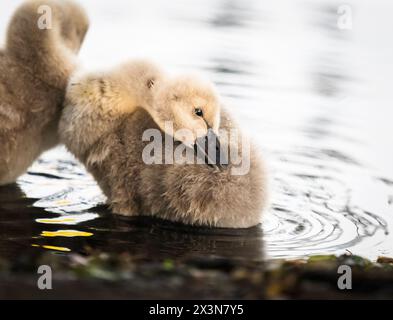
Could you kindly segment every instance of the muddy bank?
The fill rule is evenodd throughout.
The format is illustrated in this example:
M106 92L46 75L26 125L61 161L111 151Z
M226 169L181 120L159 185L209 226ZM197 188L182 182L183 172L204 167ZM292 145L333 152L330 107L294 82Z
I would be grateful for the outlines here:
M136 299L304 299L393 299L393 264L391 259L381 259L379 263L373 263L358 256L344 255L339 257L329 256L314 256L307 260L277 261L269 265L259 262L236 261L218 257L195 258L182 260L142 261L128 253L112 255L92 252L87 256L75 254L69 255L52 254L48 252L42 255L26 257L12 263L1 261L0 284L0 299L7 299ZM38 290L37 285L38 277L35 266L44 264L51 266L53 273L53 290ZM339 290L337 286L338 275L337 268L344 264L352 268L352 290Z

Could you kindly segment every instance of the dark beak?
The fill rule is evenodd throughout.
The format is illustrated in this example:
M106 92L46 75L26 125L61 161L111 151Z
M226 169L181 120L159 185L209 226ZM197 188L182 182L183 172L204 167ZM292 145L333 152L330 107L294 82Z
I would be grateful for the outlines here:
M209 129L207 135L203 137L198 138L194 146L194 150L197 156L204 159L205 163L211 166L215 166L221 169L225 168L228 164L227 151L222 148L218 137L211 128Z

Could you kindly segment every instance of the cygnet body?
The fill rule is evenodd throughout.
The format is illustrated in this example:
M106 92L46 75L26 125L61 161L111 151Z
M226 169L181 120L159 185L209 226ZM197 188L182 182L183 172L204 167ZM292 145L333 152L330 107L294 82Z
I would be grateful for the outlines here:
M212 85L197 78L189 77L169 77L156 66L146 61L133 61L110 72L76 76L71 81L67 92L66 101L59 127L59 132L62 140L70 151L83 163L101 187L113 212L128 216L149 215L193 225L233 228L245 228L253 226L261 222L261 216L267 202L266 189L266 178L263 164L252 145L250 151L242 154L242 146L229 141L223 143L230 150L235 149L244 161L249 161L249 170L241 174L235 174L233 169L237 166L230 158L228 164L224 166L205 163L186 163L176 162L172 164L149 164L145 162L142 155L149 142L142 139L145 131L154 129L162 134L160 138L165 150L165 141L169 137L175 140L175 147L181 145L194 145L199 138L211 131L218 135L220 130L228 131L238 128L224 109L220 107L221 103ZM164 121L170 121L176 130L185 128L194 133L191 138L167 131Z
M27 170L42 152L58 144L58 124L64 99L65 91L69 77L76 67L76 55L82 43L88 28L88 20L84 10L74 3L68 0L32 0L26 2L19 7L12 18L8 28L5 48L0 51L0 185L12 183ZM51 21L43 20L40 27L40 18L46 13Z

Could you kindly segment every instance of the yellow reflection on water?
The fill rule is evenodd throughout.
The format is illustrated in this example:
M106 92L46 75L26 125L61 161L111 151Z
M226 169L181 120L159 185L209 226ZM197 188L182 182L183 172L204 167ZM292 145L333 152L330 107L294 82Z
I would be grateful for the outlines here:
M65 252L71 252L71 249L64 247L53 246L47 245L42 245L32 244L33 247L40 247L45 249L58 251Z
M80 231L74 230L59 230L57 231L42 231L41 236L48 237L89 237L93 235L93 233Z
M75 222L75 219L71 218L52 218L48 219L37 219L37 222L41 223L45 223L49 224L54 223L52 224L62 223Z
M36 222L46 224L58 224L75 225L82 222L95 219L100 216L97 214L89 213L85 213L83 214L76 214L57 217L52 218L48 218L36 219Z
M72 202L66 199L62 199L57 201L54 203L58 206L63 206L67 205L72 204Z

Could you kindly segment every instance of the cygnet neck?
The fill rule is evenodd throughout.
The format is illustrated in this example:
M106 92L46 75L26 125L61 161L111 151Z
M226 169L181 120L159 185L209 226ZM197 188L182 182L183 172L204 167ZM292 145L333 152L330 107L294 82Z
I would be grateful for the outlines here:
M62 31L61 21L53 14L52 29L40 29L38 26L38 20L39 14L32 9L37 7L33 5L30 6L26 5L16 12L11 21L7 34L6 53L28 72L50 86L63 90L66 87L68 79L76 66L74 53L67 47L65 42L61 35Z

